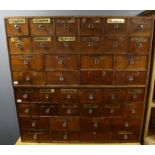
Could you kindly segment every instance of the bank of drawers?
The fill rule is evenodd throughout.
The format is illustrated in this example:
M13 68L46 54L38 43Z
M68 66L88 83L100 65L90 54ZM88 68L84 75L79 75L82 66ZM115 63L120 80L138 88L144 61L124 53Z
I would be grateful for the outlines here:
M130 142L140 142L140 136L144 115L150 64L150 60L152 37L152 19L148 18L134 17L25 17L12 17L5 20L11 71L17 110L18 115L22 141L35 142Z

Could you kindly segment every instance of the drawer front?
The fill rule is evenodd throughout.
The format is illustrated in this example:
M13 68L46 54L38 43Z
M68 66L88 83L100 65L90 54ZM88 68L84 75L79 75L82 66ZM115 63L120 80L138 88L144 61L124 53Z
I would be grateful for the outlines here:
M29 88L14 88L16 100L17 103L30 102L36 102L37 100L37 93L35 89Z
M104 50L104 39L101 37L81 37L80 40L80 46L79 44L80 48L80 52L89 52L98 53L102 53Z
M139 36L151 36L152 30L152 20L150 19L141 19L135 18L137 19L130 19L130 23L129 28L130 26L129 33L130 35L134 36L138 35Z
M82 104L81 107L81 116L85 116L92 117L101 116L102 112L102 108L101 104Z
M40 36L49 35L53 35L54 33L53 23L53 19L49 18L32 18L34 19L30 19L30 24L31 36Z
M18 103L17 106L17 111L19 116L36 116L37 115L36 106L35 104L26 103L24 104L22 103Z
M90 132L81 132L81 141L87 141L85 142L89 141L92 142L90 141L94 142L96 141L97 142L106 142L110 141L110 133L108 132L99 132L94 131Z
M81 84L84 85L106 85L110 84L108 85L112 84L113 80L113 72L109 71L81 71Z
M11 67L13 71L17 71L30 70L42 70L43 68L43 57L40 55L11 55L10 60L11 58L10 62L11 60Z
M46 72L47 82L47 84L56 85L75 85L79 84L79 72L77 71L62 71L60 72L54 71L52 72Z
M110 120L109 119L101 118L91 118L93 119L87 118L82 118L81 121L81 130L84 131L103 131L110 130L111 128L110 124Z
M81 18L80 21L80 35L99 35L103 34L103 23L102 19L98 18Z
M101 91L100 89L80 89L80 103L101 103L102 102L102 98Z
M32 50L31 39L27 37L14 37L14 38L12 37L8 39L9 47L10 54L11 53L23 54L32 53Z
M28 71L26 72L14 72L12 73L13 77L13 84L16 85L43 85L45 84L45 80L44 73L42 72Z
M47 105L43 104L39 104L38 107L38 112L39 116L53 116L58 115L58 105L56 104L45 104Z
M80 130L80 118L76 117L72 118L73 117L51 117L50 120L50 128L53 132L54 130L59 131L76 131Z
M80 112L79 107L79 105L77 104L62 104L60 105L59 106L59 115L62 116L78 116L79 114L79 110Z
M10 19L6 19L6 26L7 34L9 37L12 36L24 36L29 35L28 24L28 19L24 18L8 18Z
M122 70L120 69L125 70L146 70L148 66L147 67L148 61L148 60L147 56L143 56L127 55L119 55L115 57L115 68L119 70L119 69Z
M144 85L146 84L146 80L147 72L143 71L138 72L134 71L136 72L132 71L117 71L115 75L115 84L128 85L126 84L131 85Z
M54 52L54 39L51 37L43 36L45 37L34 37L32 38L32 42L33 52L36 53L47 53Z
M133 53L149 53L150 47L150 38L142 37L144 38L140 37L132 37L130 38L129 39L129 48L128 52Z
M23 117L19 118L20 127L22 130L25 129L23 130L28 129L49 129L49 122L48 118L28 118L24 117L22 118Z
M127 37L105 37L105 45L104 43L105 47L105 52L116 52L127 53L128 45L128 41Z
M111 55L82 55L81 58L81 69L112 69L113 67L113 56Z
M56 43L55 41L56 47L56 52L59 53L77 53L78 51L79 41L77 40L80 40L76 37L71 37L72 36L68 37L56 37Z
M56 31L56 35L60 35L71 36L69 35L73 36L78 34L78 19L74 18L62 18L58 19L55 19L55 25Z
M78 60L76 55L46 55L45 58L45 66L46 70L55 69L77 69L78 65Z
M107 117L105 116L112 117L116 117L121 116L122 112L122 108L120 106L110 105L105 105L103 108L103 116Z
M128 19L122 18L108 18L106 19L105 20L104 27L104 31L105 35L127 35L127 31Z

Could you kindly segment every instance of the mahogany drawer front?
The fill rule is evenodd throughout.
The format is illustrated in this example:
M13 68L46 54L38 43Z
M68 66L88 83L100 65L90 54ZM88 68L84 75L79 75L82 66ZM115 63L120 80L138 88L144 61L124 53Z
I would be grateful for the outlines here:
M132 18L134 19L130 19L129 31L129 35L136 36L151 36L152 30L152 20L150 19L134 18L136 19Z
M111 128L110 120L105 118L90 118L92 119L88 118L81 118L81 131L107 131L105 130L109 131Z
M105 41L104 46L105 46L104 49L105 47L105 52L116 52L127 53L128 47L128 38L126 37L118 37L112 36L108 36L104 38L104 43Z
M36 53L40 53L38 54L43 53L49 53L54 52L54 41L53 37L45 36L41 36L43 37L32 37L32 44L33 52Z
M80 89L80 93L79 91L80 97L80 103L101 103L102 102L102 98L101 89Z
M93 132L81 132L81 141L96 142L109 142L110 140L110 134L111 136L110 132L104 131L106 132L95 131L91 131Z
M54 116L58 115L58 105L56 104L38 104L38 115L41 116Z
M112 132L111 139L111 141L124 142L138 142L140 138L140 134L139 131L114 131L116 132Z
M113 67L113 56L111 55L82 55L81 58L81 69L112 69Z
M20 127L22 130L25 129L23 130L28 129L49 129L49 119L44 117L45 118L32 118L24 117L20 117L19 120Z
M103 34L103 20L100 18L81 18L80 21L80 35L99 35Z
M111 71L81 71L80 75L81 77L81 84L84 85L108 85L112 84L113 80L113 72Z
M54 34L53 19L49 18L34 18L29 20L30 24L30 30L31 36L41 36L48 35L52 35Z
M78 33L78 19L74 18L57 18L56 20L55 18L55 22L56 34L57 36L61 35L70 36L74 36L75 34L75 37Z
M129 40L129 47L128 52L131 53L138 53L136 54L140 53L138 54L143 53L148 54L150 49L150 41L151 43L150 38L142 37L130 37Z
M38 102L42 102L43 103L45 102L50 103L48 102L53 103L58 103L59 99L59 90L58 89L48 88L41 88L39 89L38 90L38 97L37 95L38 99Z
M13 71L17 71L30 70L42 70L43 68L43 56L41 55L11 55L10 57L11 67Z
M56 85L75 85L79 84L79 72L77 71L53 71L49 72L46 72L47 84Z
M36 90L31 88L15 88L14 91L15 91L15 95L16 101L17 103L30 102L36 102L37 100L37 96L38 98Z
M76 131L80 130L80 118L78 117L64 117L61 116L57 117L51 117L50 120L50 129L53 131Z
M146 70L148 66L147 67L148 62L148 58L147 56L139 55L138 56L134 55L118 55L116 56L115 57L115 66L116 70Z
M28 23L28 19L24 18L9 18L5 20L6 24L6 28L7 34L9 37L12 36L24 36L29 35Z
M103 53L104 49L104 38L102 37L80 37L80 46L79 44L80 51L78 51L83 53L84 52L88 53L86 52L97 53Z
M128 19L124 18L108 18L104 20L104 34L107 35L127 35L127 31Z
M115 84L126 85L145 85L146 83L147 72L143 71L135 72L137 71L117 71L115 74Z
M22 71L24 72L20 71L22 72L12 72L13 80L13 84L16 85L44 85L45 83L45 77L43 72L29 71Z
M21 140L24 142L49 142L50 138L50 134L48 130L38 130L40 131L36 130L22 130L21 133Z
M77 55L45 55L45 68L46 70L55 69L77 69L78 67L78 60Z
M9 51L12 55L12 53L21 54L25 54L32 53L32 49L31 40L29 37L12 37L8 39L9 49Z
M79 41L78 37L73 36L75 37L68 36L70 37L56 37L55 46L56 46L55 51L56 49L56 53L77 53L79 48Z
M54 141L80 141L80 133L76 131L66 132L67 131L63 132L58 132L55 131L51 132L51 138L50 139Z
M88 103L90 104L82 104L81 107L80 111L81 115L81 116L85 116L92 117L101 116L102 114L102 105L100 104L92 104Z
M80 108L78 104L63 104L59 105L59 115L62 116L78 116L80 113Z

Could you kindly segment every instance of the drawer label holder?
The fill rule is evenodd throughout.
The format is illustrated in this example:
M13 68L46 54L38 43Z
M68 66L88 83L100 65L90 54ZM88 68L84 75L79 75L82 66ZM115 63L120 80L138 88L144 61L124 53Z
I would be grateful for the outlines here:
M11 24L25 24L26 23L26 19L24 18L20 18L16 19L14 18L10 18L12 19L8 19L8 23Z
M51 41L51 37L34 37L34 41L37 42L50 42Z
M114 19L110 18L108 20L107 18L107 23L125 23L125 19L120 19L112 18Z
M42 23L46 24L44 23L51 23L51 19L49 18L36 18L32 19L32 22L35 24Z
M58 37L58 41L62 42L65 41L65 42L70 41L76 41L76 38L74 37Z

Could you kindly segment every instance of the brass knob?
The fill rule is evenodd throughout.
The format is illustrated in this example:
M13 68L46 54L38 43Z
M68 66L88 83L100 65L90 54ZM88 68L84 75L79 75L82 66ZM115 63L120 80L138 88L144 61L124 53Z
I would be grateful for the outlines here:
M135 99L137 99L138 95L137 97L137 94L133 94L132 98Z
M27 108L23 111L27 114L29 113L29 108Z
M26 77L26 81L29 81L30 80L30 76L28 74Z
M64 24L64 28L67 30L69 30L70 29L68 24Z
M133 76L129 76L128 79L129 81L133 81L134 79L134 77Z
M45 111L46 114L49 114L50 112L50 108L47 108Z
M92 48L94 45L92 42L89 42L88 45L88 47Z
M27 94L23 94L23 98L26 99L28 98L28 95Z
M67 122L63 122L62 126L65 127L67 126Z
M58 64L62 65L64 63L63 59L59 59L58 62Z
M33 126L31 127L35 127L36 126L36 122L34 120L31 125Z
M64 134L63 139L66 140L68 139L68 135L66 134Z
M114 100L116 99L116 96L113 94L112 93L111 99Z
M94 98L93 94L90 94L89 96L89 100L93 100Z
M92 108L91 110L90 108L88 112L90 113L88 114L90 114L94 113L93 112Z
M129 59L128 62L130 65L134 64L134 59Z
M64 81L64 77L62 76L60 76L59 79L60 81Z
M47 93L45 96L46 99L49 99L49 95Z
M110 111L111 115L112 114L114 113L114 109L112 108Z
M101 61L97 58L94 59L94 64L99 64L100 62Z
M118 47L118 42L113 42L113 46L114 48Z
M19 25L14 25L14 27L16 31L20 31L20 29L21 29Z
M44 30L45 28L45 26L41 24L38 26L39 29Z
M28 65L29 64L29 60L25 59L24 62L25 65Z
M69 45L66 41L64 44L64 48L65 46L66 48L70 46Z
M69 94L68 93L66 98L68 99L71 99L71 95Z
M140 31L143 30L144 26L145 25L139 24L141 25L138 25L137 29Z
M137 42L136 44L137 48L141 48L142 47L142 43L141 42Z
M46 46L44 45L46 44L41 42L40 44L40 48L45 48Z
M136 110L134 109L132 109L132 114L136 113Z
M97 128L98 126L98 122L95 122L93 126L95 127L93 128Z
M37 134L34 134L33 136L33 140L34 138L36 141L37 137Z
M94 27L94 25L93 24L89 24L88 27L89 29L93 29Z
M126 121L124 125L126 126L124 127L129 127L129 123L127 122Z
M21 49L22 48L22 44L18 43L17 42L16 47Z
M72 112L70 108L68 110L67 108L67 113L70 114L72 113L70 112Z
M128 139L128 135L124 135L123 137L125 140Z
M118 30L119 29L119 25L118 24L114 24L116 25L113 25L113 29Z

